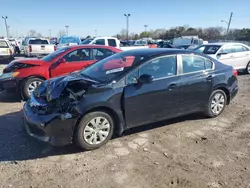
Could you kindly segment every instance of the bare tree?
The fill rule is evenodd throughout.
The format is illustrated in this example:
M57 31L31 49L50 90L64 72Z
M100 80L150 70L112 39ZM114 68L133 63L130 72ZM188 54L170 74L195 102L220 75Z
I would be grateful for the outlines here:
M61 37L66 35L66 31L64 30L59 30L58 35L58 37Z
M31 30L28 32L28 36L33 37L37 36L36 35L36 31L35 30Z

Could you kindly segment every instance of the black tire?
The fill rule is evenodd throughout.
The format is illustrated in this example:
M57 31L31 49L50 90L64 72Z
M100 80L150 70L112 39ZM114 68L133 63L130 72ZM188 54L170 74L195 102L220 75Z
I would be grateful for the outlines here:
M114 130L114 119L107 113L103 111L94 111L96 112L91 112L85 115L81 120L76 128L75 132L74 139L78 146L85 150L93 150L98 148L106 144L111 138L113 134ZM84 132L85 128L91 120L98 117L102 117L106 119L108 121L110 126L108 135L103 142L102 142L98 144L90 144L85 140L84 136Z
M246 70L245 69L246 74L250 74L250 61L247 65Z
M28 89L29 85L33 82L43 82L44 80L40 78L34 77L30 77L32 78L28 78L25 80L24 81L21 85L21 93L22 97L24 100L28 100L30 97L30 93L29 95Z
M213 118L219 116L224 110L227 104L227 100L228 100L226 95L224 91L219 89L214 91L213 91L209 99L208 104L205 108L205 112L204 110L205 115L209 117L209 118ZM221 94L224 98L224 102L223 107L219 113L218 114L213 112L211 107L212 103L213 100L216 94Z

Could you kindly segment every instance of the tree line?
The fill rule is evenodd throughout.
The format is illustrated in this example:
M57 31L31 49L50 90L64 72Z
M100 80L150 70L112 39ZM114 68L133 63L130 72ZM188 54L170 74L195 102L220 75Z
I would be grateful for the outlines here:
M198 28L189 27L181 26L180 26L168 29L159 29L147 31L144 31L140 33L130 33L129 35L129 39L138 40L136 39L143 38L164 39L169 40L177 37L184 36L198 36L204 40L216 40L220 39L222 40L226 39L229 40L246 41L250 41L250 28L237 29L233 29L229 30L228 35L224 28L220 27ZM127 31L126 29L122 29L120 33L116 35L116 37L122 40L128 39L127 38Z

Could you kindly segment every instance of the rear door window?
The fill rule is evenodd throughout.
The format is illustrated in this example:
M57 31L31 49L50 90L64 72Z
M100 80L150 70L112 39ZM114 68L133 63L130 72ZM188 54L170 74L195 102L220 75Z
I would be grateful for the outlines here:
M95 60L97 60L97 61L105 58L109 56L114 54L114 52L108 49L100 48L94 48L93 51L93 55Z
M183 73L185 74L194 72L201 71L206 69L205 63L205 59L201 57L197 56L189 55L182 55L182 61ZM209 65L208 66L209 68Z
M245 46L239 45L234 45L233 48L234 48L234 52L242 52L249 51Z
M94 44L99 45L105 45L105 40L103 39L97 39L94 43Z

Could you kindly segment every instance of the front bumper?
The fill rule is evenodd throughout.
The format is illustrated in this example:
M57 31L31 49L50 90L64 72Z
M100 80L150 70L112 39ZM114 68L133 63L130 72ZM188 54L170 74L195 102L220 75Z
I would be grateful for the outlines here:
M8 78L3 78L2 80L0 75L0 91L3 90L14 91L18 91L19 89L19 84L21 80L14 77Z
M72 143L73 139L74 128L77 121L77 117L75 116L70 117L72 118L64 118L63 114L57 114L39 115L34 113L30 106L29 101L27 102L26 102L23 109L24 117L24 125L26 130L29 135L37 139L42 141L47 142L54 146L60 146L67 145Z

